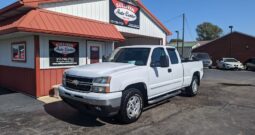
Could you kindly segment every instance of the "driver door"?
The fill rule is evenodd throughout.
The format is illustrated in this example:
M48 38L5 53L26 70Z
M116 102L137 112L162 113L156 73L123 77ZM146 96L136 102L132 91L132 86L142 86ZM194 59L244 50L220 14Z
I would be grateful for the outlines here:
M162 56L167 56L166 51L164 48L160 47L159 48L155 48L152 53L151 57L151 66L152 64L154 65L149 67L149 85L150 89L148 92L148 94L149 98L153 98L159 95L166 93L170 90L171 74L171 70L169 66L167 67L161 67L160 64L160 60ZM169 61L169 58L168 59Z

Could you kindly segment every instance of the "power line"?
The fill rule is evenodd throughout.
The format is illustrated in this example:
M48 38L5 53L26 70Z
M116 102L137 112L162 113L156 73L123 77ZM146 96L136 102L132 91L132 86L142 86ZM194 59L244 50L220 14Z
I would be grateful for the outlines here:
M163 22L168 23L169 23L177 19L182 17L182 13L181 15L178 15L169 19Z
M190 36L192 39L192 40L196 40L195 39L192 33L191 28L188 21L187 17L186 16L185 21L187 26L188 32Z

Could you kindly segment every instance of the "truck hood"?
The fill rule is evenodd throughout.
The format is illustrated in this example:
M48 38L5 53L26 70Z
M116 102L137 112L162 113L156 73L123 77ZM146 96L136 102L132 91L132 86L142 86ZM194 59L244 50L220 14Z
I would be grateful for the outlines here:
M66 70L66 74L68 74L76 76L93 77L97 77L108 76L114 73L126 70L130 70L130 69L138 67L133 64L121 63L117 63L107 62L105 63L92 64L88 65L80 66Z

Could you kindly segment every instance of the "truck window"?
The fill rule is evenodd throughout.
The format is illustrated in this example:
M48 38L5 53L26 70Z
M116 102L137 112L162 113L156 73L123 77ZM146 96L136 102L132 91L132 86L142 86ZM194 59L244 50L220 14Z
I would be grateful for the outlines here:
M138 66L143 66L147 65L147 63L150 51L150 48L123 48L116 50L116 52L114 52L110 59L111 62L124 63L134 64Z
M168 49L167 50L170 57L170 60L172 64L178 64L179 62L178 57L176 53L175 49L170 48Z
M151 59L151 63L155 63L157 65L155 66L160 66L160 60L161 56L165 56L166 54L164 48L155 48L153 51Z

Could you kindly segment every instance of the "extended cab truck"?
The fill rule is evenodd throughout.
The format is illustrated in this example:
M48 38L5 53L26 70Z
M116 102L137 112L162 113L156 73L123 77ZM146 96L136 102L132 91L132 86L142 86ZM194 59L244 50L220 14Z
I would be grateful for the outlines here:
M139 46L121 47L114 51L108 62L81 66L66 70L63 76L63 85L59 87L60 96L61 96L64 102L81 111L100 116L118 116L119 120L124 123L131 123L137 120L140 116L144 107L149 104L153 104L160 101L177 95L183 92L190 96L195 96L198 92L198 87L203 75L203 65L201 61L190 61L182 62L180 56L175 48L156 45L154 46Z

